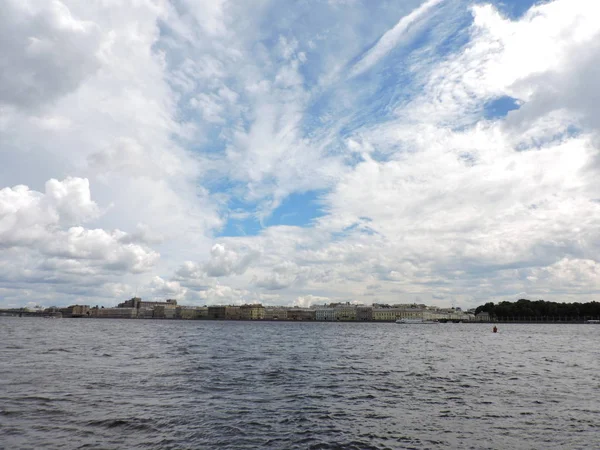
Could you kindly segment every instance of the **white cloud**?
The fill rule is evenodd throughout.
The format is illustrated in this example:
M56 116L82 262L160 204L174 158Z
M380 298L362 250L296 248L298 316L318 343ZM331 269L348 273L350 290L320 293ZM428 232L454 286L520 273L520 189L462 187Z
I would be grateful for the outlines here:
M62 223L79 223L87 221L96 217L99 215L99 209L95 202L91 201L91 196L88 179L68 178L62 181L52 179L46 182L44 200L42 203L42 208L55 210L59 218Z
M153 299L178 298L184 297L187 291L187 289L181 286L179 282L175 281L167 281L158 276L154 276L149 285L145 290Z
M221 244L215 244L211 250L211 260L204 266L206 273L210 276L214 276L218 277L233 274L242 274L248 267L259 255L257 252L249 252L244 255L241 255L234 251L228 250Z
M295 267L290 263L284 263L275 267L271 273L256 280L255 285L268 290L278 290L291 287L293 283L297 281L298 276L295 272Z
M472 6L473 22L470 31L470 41L460 53L455 54L433 67L425 66L427 81L424 88L425 94L414 99L407 109L405 104L396 112L409 122L423 118L441 123L478 120L483 104L488 100L507 95L525 102L525 109L533 94L545 84L534 82L557 73L571 72L570 76L583 75L587 72L581 62L573 63L591 53L596 46L597 36L600 30L593 18L598 11L598 4L584 0L569 2L559 0L533 6L520 20L512 21L504 17L490 4Z
M318 304L326 304L330 302L330 299L326 297L322 297L311 295L307 295L305 296L301 296L296 298L293 303L293 306L296 306L305 308L317 305Z
M139 2L7 1L0 24L0 180L0 292L6 304L88 298L107 305L111 296L131 296L137 290L153 297L172 296L197 304L255 301L304 305L314 300L464 302L511 298L520 293L578 299L597 291L596 255L599 249L598 150L598 8L595 2L557 0L538 4L517 20L504 18L493 5L435 1L402 3L343 1L288 5L267 1L245 3L221 1ZM297 226L267 225L280 219L274 212L290 194L320 191L321 217ZM263 227L256 236L214 237L228 219L248 222L256 217ZM486 110L490 103L506 96L516 99L520 108L500 118ZM363 77L342 76L345 70L362 75L375 65L382 68ZM472 16L472 26L454 29Z
M166 176L180 175L186 173L182 165L182 161L175 156L153 146L143 147L138 140L128 137L119 137L107 148L92 154L88 158L89 166L97 173L102 175L111 174L122 174L128 176L160 179Z
M25 186L0 189L0 245L6 249L16 248L24 249L46 258L57 258L65 260L65 268L71 272L75 266L80 271L92 268L96 269L137 273L150 270L159 258L158 253L138 244L126 243L128 234L119 230L87 229L77 225L90 220L99 215L99 207L91 199L88 179L68 178L63 181L48 180L45 193L34 191Z
M248 268L248 267L260 257L260 253L254 250L245 249L238 251L229 249L223 244L218 243L213 245L210 251L210 259L201 265L190 261L185 262L177 271L177 275L183 279L200 279L208 277L221 277L233 275L242 275Z
M581 289L590 290L593 292L600 292L600 263L591 259L576 259L564 258L559 261L549 266L542 268L534 268L527 277L533 287L541 284L552 293L566 294L568 295L574 286Z
M356 76L364 72L373 66L389 52L399 44L413 25L419 21L436 6L444 0L427 0L409 14L405 16L391 29L386 32L378 41L354 66L350 72L350 76Z
M233 288L228 286L218 284L214 286L202 291L197 292L196 297L196 302L199 303L209 305L239 305L247 302L246 300L250 293L246 290ZM190 297L191 300L194 300L194 297Z
M0 104L26 108L36 108L76 89L82 82L100 68L97 56L101 40L99 27L94 23L75 16L63 2L56 0L41 2L7 0L3 2L0 20L0 48L3 56L0 60Z
M91 220L99 215L99 209L96 203L91 200L88 179L68 178L61 182L53 179L46 182L45 193L30 190L27 186L20 185L13 188L4 188L0 190L0 241L5 245L34 242L38 238L62 225L69 225L82 223Z

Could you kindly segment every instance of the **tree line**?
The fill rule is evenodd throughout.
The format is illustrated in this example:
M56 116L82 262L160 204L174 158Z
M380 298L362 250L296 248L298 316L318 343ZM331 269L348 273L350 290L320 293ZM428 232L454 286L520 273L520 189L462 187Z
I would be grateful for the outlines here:
M489 302L476 308L476 314L480 312L485 312L489 313L491 318L507 320L575 320L600 319L600 302L595 301L584 303L560 303L541 300L533 301L526 299L520 299L515 302L504 301L497 304Z

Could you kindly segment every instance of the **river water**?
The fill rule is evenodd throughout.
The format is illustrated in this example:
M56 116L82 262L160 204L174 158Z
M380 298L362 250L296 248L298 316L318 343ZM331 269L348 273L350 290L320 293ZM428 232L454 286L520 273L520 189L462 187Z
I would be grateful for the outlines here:
M503 324L495 335L488 324L405 325L366 323L315 323L53 319L0 317L0 448L13 449L71 448L244 449L600 449L600 325Z

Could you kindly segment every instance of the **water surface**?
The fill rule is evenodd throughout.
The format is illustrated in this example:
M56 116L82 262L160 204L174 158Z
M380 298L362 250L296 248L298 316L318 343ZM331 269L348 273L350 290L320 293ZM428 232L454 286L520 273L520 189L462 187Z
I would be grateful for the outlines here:
M0 317L0 447L8 449L82 448L359 449L600 449L600 325L503 324L495 335L488 324L405 325L366 323L319 323L115 320L18 318Z

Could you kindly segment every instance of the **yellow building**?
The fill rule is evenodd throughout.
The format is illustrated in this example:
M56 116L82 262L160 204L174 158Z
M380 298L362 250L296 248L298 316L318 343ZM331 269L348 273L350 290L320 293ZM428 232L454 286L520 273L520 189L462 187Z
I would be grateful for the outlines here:
M399 319L414 319L423 318L423 310L419 308L374 308L372 313L373 321L395 321Z
M348 304L341 304L335 306L334 311L335 309L335 316L336 320L343 321L352 321L356 320L356 306Z
M374 308L372 313L372 317L373 321L396 321L396 310L392 308Z

